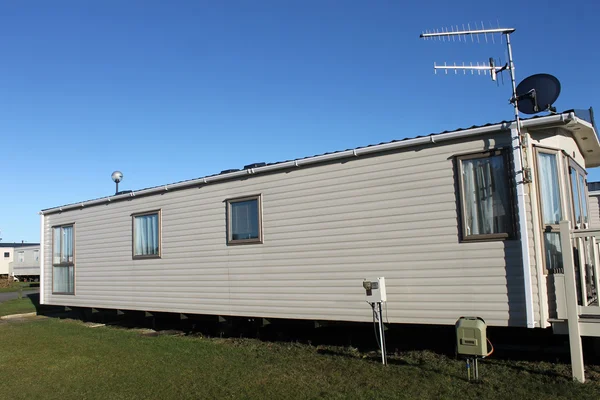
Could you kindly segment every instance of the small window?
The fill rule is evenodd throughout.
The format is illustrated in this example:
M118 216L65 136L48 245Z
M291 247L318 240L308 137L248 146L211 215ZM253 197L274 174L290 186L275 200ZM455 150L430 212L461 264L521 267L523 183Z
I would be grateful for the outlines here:
M262 243L262 232L261 199L260 195L228 200L227 205L228 231L228 244Z
M20 263L24 263L25 259L25 253L23 251L19 251L17 254L17 262Z
M474 155L459 157L458 164L460 177L459 182L461 193L463 240L469 240L502 239L512 237L514 229L513 208L507 168L507 160L503 153L497 151L488 155Z
M10 252L4 252L4 258L9 258L10 256Z
M39 261L39 250L34 250L33 253L34 261Z
M161 210L151 211L152 212L137 213L132 215L133 221L133 248L132 250L134 259L143 258L161 258Z
M58 294L74 294L74 272L75 268L74 257L74 225L61 226L53 227L53 253L52 257L53 263L53 293Z

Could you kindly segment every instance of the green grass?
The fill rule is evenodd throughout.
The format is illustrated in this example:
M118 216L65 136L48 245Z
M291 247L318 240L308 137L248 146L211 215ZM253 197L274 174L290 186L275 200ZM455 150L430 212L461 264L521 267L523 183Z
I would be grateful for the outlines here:
M270 399L377 399L444 399L448 398L473 399L600 399L600 367L587 372L591 381L583 385L571 382L569 365L562 364L499 361L491 359L481 363L480 372L484 380L478 384L466 382L463 362L429 352L410 352L392 357L389 367L380 366L376 357L371 358L351 348L328 347L325 352L319 347L289 343L265 343L250 339L214 339L166 336L145 337L139 331L107 327L90 328L77 321L49 319L33 322L14 322L0 324L0 336L7 345L0 354L0 371L4 393L10 393L10 399L208 399L217 398Z
M0 303L0 316L15 314L28 313L36 311L36 306L31 300L31 299L25 296L24 298L18 299L10 300Z
M39 283L27 282L14 282L12 286L7 288L0 288L0 293L9 292L15 292L20 290L21 288L24 292L30 290L38 289L39 287Z

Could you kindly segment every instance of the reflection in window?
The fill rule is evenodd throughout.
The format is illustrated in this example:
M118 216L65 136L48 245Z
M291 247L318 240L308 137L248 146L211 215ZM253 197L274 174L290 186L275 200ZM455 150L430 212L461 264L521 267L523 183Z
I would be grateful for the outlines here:
M539 173L540 187L542 202L542 217L544 225L555 225L559 224L562 218L558 172L556 154L541 153L538 153L539 159Z
M504 157L500 155L481 157L461 160L464 213L465 221L465 237L477 235L504 234L510 234L512 229L512 218L507 174Z

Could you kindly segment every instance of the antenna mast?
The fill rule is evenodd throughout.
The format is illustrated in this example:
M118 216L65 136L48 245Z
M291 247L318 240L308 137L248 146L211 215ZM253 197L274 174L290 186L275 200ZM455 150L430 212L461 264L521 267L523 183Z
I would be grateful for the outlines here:
M496 81L497 74L506 70L510 71L512 90L512 96L510 100L514 107L514 112L517 129L519 145L522 147L524 142L521 130L521 123L519 115L517 89L514 68L515 70L510 39L510 35L515 32L515 28L497 28L485 29L482 21L481 28L472 29L468 23L466 30L463 24L462 30L459 30L458 26L449 28L451 29L444 28L440 31L431 32L427 31L421 34L419 38L446 41L455 40L467 42L467 37L471 36L471 42L475 42L480 43L481 37L485 37L485 42L488 43L488 35L491 37L492 43L495 43L495 35L500 34L500 42L502 42L502 37L506 36L506 41L508 56L508 63L499 67L495 65L493 58L489 58L489 65L466 65L458 66L455 64L452 66L439 66L434 64L434 73L438 70L454 70L456 74L458 70L462 70L466 75L466 71L470 70L472 74L476 71L480 74L482 70L486 75L489 70L492 80ZM529 178L523 174L523 182L529 182ZM520 151L521 165L523 165L523 155Z

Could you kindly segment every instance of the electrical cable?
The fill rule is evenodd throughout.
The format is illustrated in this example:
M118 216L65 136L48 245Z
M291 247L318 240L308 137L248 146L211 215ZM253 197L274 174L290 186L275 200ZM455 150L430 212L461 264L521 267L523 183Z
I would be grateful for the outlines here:
M493 354L494 350L494 346L493 345L489 339L490 338L486 338L487 342L487 344L488 342L491 348L490 352L488 354L487 353L485 357L488 357Z
M375 303L368 303L371 305L373 314L373 320L374 332L378 348L381 348L381 344L380 344L378 332L377 328L376 313L375 307Z

